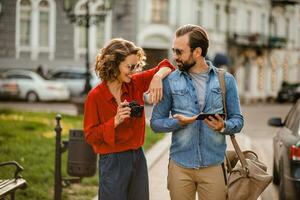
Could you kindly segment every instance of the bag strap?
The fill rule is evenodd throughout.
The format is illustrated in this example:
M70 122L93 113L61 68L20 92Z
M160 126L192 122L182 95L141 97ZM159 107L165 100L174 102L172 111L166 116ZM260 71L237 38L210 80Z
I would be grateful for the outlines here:
M226 99L226 92L225 77L225 70L223 69L218 68L218 77L221 90L222 96L223 110L224 108L225 119L227 119L227 114Z
M225 119L227 119L227 115L226 98L226 92L225 75L225 70L223 69L218 68L218 77L222 94L222 100L225 117ZM245 159L245 157L240 148L235 138L235 136L233 133L230 137L231 141L241 163L243 168L247 168L247 163ZM226 160L228 160L227 156L226 155ZM233 168L229 169L231 171L232 169Z

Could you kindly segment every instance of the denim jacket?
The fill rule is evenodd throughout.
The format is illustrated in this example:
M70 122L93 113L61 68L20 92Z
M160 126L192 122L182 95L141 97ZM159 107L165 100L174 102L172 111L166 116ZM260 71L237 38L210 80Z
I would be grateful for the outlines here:
M193 116L202 113L223 113L222 95L219 83L217 69L208 61L209 69L203 110L201 110L197 100L198 100L195 88L191 77L188 73L177 70L170 74L163 82L163 98L161 102L154 106L151 121L151 128L156 132L172 132L172 141L170 151L170 158L180 165L187 168L198 168L205 167L222 163L225 155L226 145L225 135L234 134L240 132L243 126L243 117L241 113L236 81L232 75L226 72L225 74L227 113L227 119L225 122L225 129L223 133L217 132L208 127L204 121L198 120L191 124L182 127L179 123L177 119L170 117L170 115L178 114L182 114L186 116Z

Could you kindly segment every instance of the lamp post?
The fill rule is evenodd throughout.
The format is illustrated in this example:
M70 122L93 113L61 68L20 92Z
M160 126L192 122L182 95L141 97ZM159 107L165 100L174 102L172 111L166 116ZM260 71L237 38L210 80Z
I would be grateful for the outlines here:
M67 15L71 22L77 24L75 25L84 26L85 28L85 36L86 42L85 46L86 50L85 59L85 66L86 70L85 77L85 84L84 89L82 93L85 95L88 93L91 88L90 79L89 64L90 66L89 57L89 29L91 24L94 24L98 22L103 17L103 13L92 13L91 14L89 5L91 2L95 2L99 0L86 0L85 5L85 13L83 14L76 14L74 10L75 5L79 1L75 0L63 0L63 4L64 10L67 14ZM102 9L103 7L103 11L110 11L114 3L114 0L102 0L103 4Z

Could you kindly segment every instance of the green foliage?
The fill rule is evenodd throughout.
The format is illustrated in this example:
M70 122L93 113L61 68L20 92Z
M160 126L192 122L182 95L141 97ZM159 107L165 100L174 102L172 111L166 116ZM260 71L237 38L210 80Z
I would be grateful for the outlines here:
M56 113L36 112L30 112L16 111L8 109L0 109L0 162L10 161L15 160L25 168L21 174L28 183L27 189L23 190L17 190L16 195L16 199L21 200L47 200L53 199L54 193L54 172L55 150L55 133L54 128L56 124L55 117ZM80 184L75 184L63 189L63 199L90 199L97 194L98 188L98 173L94 177L84 178ZM83 116L74 116L62 115L62 125L63 129L62 136L62 140L68 139L68 129L82 129L83 124ZM144 149L146 150L158 140L164 136L160 134L154 134L148 126L146 132L145 144ZM14 171L14 167L0 167L0 179L8 178L13 176ZM65 152L62 157L62 173L63 177L67 176L66 170L67 156Z

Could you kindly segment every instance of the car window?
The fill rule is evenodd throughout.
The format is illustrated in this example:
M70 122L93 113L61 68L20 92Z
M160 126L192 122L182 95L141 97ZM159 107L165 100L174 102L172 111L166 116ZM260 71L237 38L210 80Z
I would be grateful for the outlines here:
M69 74L69 78L72 79L85 79L85 74L83 73L79 73L73 72Z
M53 73L52 78L68 79L83 79L85 78L85 74L84 73L74 72L58 72L54 74Z
M68 77L68 73L62 72L56 72L58 73L54 73L52 76L52 78L67 78Z
M32 78L30 76L19 74L10 74L6 76L8 80L9 79L27 79L31 80Z
M291 109L293 112L289 114L286 122L286 127L292 131L294 135L299 135L300 129L299 131L300 123L300 101L298 101L298 103Z

